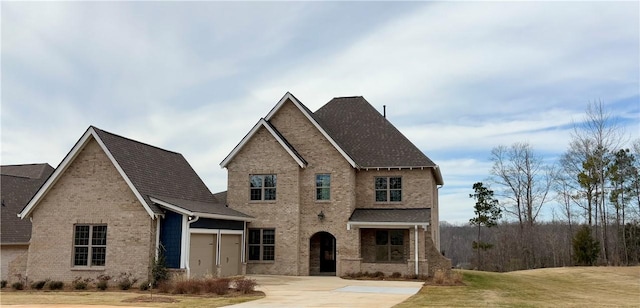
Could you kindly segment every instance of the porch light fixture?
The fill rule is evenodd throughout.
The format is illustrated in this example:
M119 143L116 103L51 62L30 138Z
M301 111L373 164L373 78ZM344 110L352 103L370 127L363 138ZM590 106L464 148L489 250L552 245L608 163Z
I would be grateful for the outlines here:
M325 216L325 215L321 209L321 212L317 215L320 221L321 219L321 221L324 220Z

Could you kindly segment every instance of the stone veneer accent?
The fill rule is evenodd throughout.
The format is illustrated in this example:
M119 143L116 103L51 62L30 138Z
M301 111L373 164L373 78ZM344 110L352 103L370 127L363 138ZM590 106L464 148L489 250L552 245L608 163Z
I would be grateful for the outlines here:
M155 231L156 222L149 216L112 163L95 140L91 140L78 154L61 176L34 210L32 214L33 224L27 264L27 275L31 281L49 279L70 282L77 277L95 278L102 273L116 278L122 272L129 272L136 278L143 280L147 279L155 252ZM75 224L107 224L107 239L106 266L99 268L81 268L73 266L73 241Z

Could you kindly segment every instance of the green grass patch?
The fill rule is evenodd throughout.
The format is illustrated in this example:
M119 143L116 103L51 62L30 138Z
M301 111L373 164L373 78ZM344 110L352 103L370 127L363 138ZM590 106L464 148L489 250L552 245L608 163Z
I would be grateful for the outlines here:
M637 307L640 302L640 267L573 267L571 268L556 268L500 273L473 271L462 271L464 286L445 287L439 286L424 286L419 293L395 307L549 307L580 307L595 306Z

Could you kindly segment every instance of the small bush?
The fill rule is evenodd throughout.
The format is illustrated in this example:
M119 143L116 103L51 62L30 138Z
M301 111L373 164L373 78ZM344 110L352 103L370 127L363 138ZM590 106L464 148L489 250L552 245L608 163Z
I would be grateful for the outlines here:
M31 288L34 289L39 290L43 289L47 281L41 280L43 281L37 281L31 284Z
M0 288L5 288L7 285L7 280L1 280L0 283Z
M406 280L407 279L411 279L409 280L417 279L418 277L418 275L414 274L408 274L404 276Z
M106 290L108 287L108 281L106 280L99 280L96 284L96 288L102 291Z
M164 281L157 284L158 291L162 293L170 293L170 290L171 292L173 286L171 282L167 281Z
M52 290L59 290L63 289L64 285L65 284L61 281L51 281L49 284L49 289Z
M83 290L87 289L89 283L93 281L93 279L89 278L84 278L77 276L72 282L72 287L77 290Z
M444 284L444 283L447 279L446 275L447 274L442 271L436 271L433 278L434 283L439 284Z
M107 289L108 287L108 282L112 277L108 275L102 274L96 277L96 279L99 281L96 283L96 288L103 291Z
M169 272L166 265L166 260L164 254L160 253L159 256L154 263L152 269L152 283L155 288L161 283L169 280Z
M256 280L246 278L242 278L235 281L235 285L236 289L237 290L243 294L246 294L254 291L257 284Z
M202 291L201 285L199 280L193 279L184 279L186 280L181 280L176 282L174 285L172 293L175 294L200 294Z
M215 279L209 278L211 279L207 279L203 280L204 290L207 293L214 293L218 295L224 295L228 293L229 291L230 279L226 278L221 278Z
M396 278L394 279L401 278L402 274L399 272L394 272L389 276L392 278Z
M385 276L385 274L383 272L379 271L378 271L372 274L373 279L374 278L384 278Z
M138 280L137 278L133 278L131 273L128 273L124 272L119 275L117 279L118 281L118 285L121 290L127 290L131 288Z
M145 291L149 290L150 286L150 282L148 281L144 281L139 284L139 290L144 291Z
M15 282L10 286L15 290L23 290L24 288L24 283L20 282Z

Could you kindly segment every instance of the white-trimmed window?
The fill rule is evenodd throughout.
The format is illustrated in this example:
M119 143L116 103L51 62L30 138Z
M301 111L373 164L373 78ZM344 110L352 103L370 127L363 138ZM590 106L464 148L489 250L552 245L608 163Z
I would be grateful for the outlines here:
M317 174L316 177L316 200L321 201L326 201L330 200L331 175L329 174Z
M275 229L249 229L249 260L254 261L273 261L275 258Z
M405 262L404 249L404 230L376 230L376 261L381 262Z
M276 184L277 180L275 174L270 174L266 175L250 175L250 200L255 201L265 201L276 200Z
M402 177L375 177L375 202L402 202Z
M83 225L74 225L74 243L73 266L95 266L100 267L105 266L106 261L107 227L106 225Z

